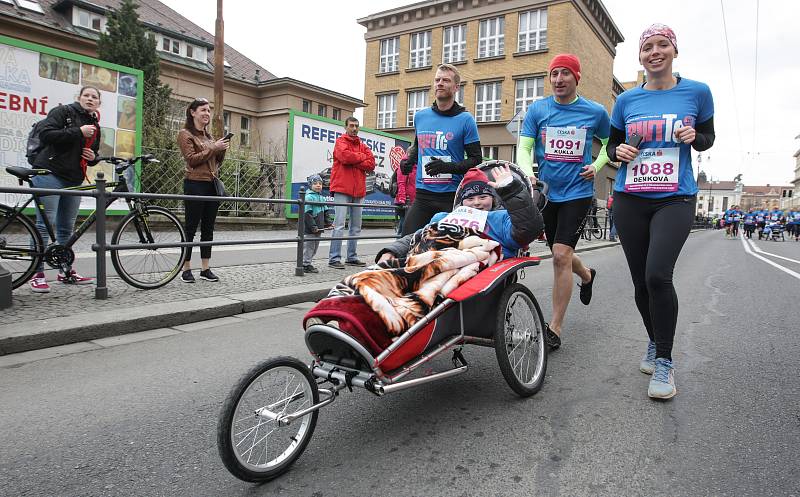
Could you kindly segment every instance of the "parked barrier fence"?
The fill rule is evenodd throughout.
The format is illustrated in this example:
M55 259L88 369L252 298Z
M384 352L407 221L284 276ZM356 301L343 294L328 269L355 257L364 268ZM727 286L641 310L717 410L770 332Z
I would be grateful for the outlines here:
M31 195L62 195L95 197L97 206L104 206L109 199L130 198L144 199L154 204L162 205L166 202L182 204L183 200L221 202L277 206L283 211L283 205L298 205L297 237L291 238L212 241L156 243L146 245L150 249L226 246L289 243L297 243L295 276L304 276L302 257L304 242L308 241L365 239L396 239L397 235L318 237L307 236L304 231L303 211L306 205L349 206L376 208L375 204L369 204L326 202L305 202L305 188L301 188L297 200L287 199L273 199L249 197L229 197L123 192L107 192L105 174L98 170L94 190L84 191L19 187L0 187L0 193L18 194L21 198ZM96 240L91 249L96 253L96 278L95 299L108 299L106 253L111 250L142 250L142 244L109 244L106 240L107 215L104 209L98 208L96 212Z

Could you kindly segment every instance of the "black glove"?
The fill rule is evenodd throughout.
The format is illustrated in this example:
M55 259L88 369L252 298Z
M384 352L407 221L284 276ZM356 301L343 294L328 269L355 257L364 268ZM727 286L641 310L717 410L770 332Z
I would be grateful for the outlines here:
M402 159L400 162L400 168L402 173L406 175L410 174L412 170L413 166L413 163L410 163L409 159Z
M445 173L452 173L455 169L452 163L446 162L438 159L434 159L425 165L425 170L428 175L432 176Z

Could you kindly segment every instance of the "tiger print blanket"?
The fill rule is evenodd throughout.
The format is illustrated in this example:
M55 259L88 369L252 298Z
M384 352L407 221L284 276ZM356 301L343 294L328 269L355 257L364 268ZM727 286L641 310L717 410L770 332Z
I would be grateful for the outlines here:
M485 268L500 260L502 256L499 243L471 229L448 224L430 225L412 239L411 248L406 259L396 259L371 266L366 270L349 276L332 289L328 296L361 295L369 306L380 316L392 336L399 336L425 315L453 290Z

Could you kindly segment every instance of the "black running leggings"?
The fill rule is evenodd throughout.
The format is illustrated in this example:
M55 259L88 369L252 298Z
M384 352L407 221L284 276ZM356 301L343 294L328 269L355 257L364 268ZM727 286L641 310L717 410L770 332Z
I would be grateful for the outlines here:
M215 221L219 206L219 202L207 201L187 201L185 203L185 225L187 241L193 242L199 224L201 231L200 241L213 241ZM184 195L216 196L216 191L212 182L184 179ZM212 247L203 245L200 249L201 259L210 259ZM191 261L192 247L188 247L185 257L185 261Z
M635 290L635 301L650 339L656 343L656 358L672 359L672 350L678 315L678 300L673 283L674 266L691 229L695 213L696 196L675 196L662 199L649 199L615 191L614 214L617 232L627 260Z
M435 214L442 212L452 212L455 192L434 192L418 189L416 192L416 197L403 222L402 236L415 232L419 229L427 225Z

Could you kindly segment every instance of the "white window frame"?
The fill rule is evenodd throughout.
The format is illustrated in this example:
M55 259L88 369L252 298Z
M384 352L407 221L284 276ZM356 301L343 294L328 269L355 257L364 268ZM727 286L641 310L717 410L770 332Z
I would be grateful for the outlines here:
M478 59L504 55L504 31L505 25L504 20L504 16L497 17L481 20L479 24L478 53Z
M397 102L398 93L393 93L391 94L383 94L377 96L377 119L376 128L381 129L396 128Z
M482 157L490 159L495 160L499 158L499 146L482 146Z
M519 13L518 45L517 52L526 52L538 50L542 50L547 48L547 9L538 9L525 12Z
M226 134L230 131L231 113L228 111L223 111L223 125L224 133Z
M317 114L318 116L327 117L327 105L319 103L318 105Z
M488 122L499 121L501 117L502 82L492 82L476 84L475 117L477 122Z
M464 61L466 60L466 24L459 24L461 25L450 26L443 28L443 55L442 62L451 64Z
M302 111L308 113L312 113L313 108L313 104L311 100L303 99L302 102Z
M251 131L250 129L251 121L250 117L246 116L241 116L240 123L240 145L244 147L250 147L250 135Z
M529 78L515 79L515 101L514 114L522 110L523 111L534 101L544 97L544 77L533 77Z
M417 111L427 108L428 104L427 105L428 91L426 90L419 90L415 91L409 91L407 95L407 116L406 127L414 127L414 116Z
M456 102L462 105L463 106L464 104L463 99L464 101L465 84L463 83L459 85L459 86L454 97Z
M105 32L106 28L107 20L105 16L81 8L73 7L72 23L76 26L97 32ZM93 26L93 21L99 20L100 24L100 29L95 29ZM86 16L87 24L85 25L81 23L81 17L82 15Z
M410 34L409 57L409 68L416 68L431 67L431 31L423 31Z
M380 40L379 73L395 72L399 70L399 37L394 37Z
M332 119L337 120L341 120L341 109L334 107L332 109Z

